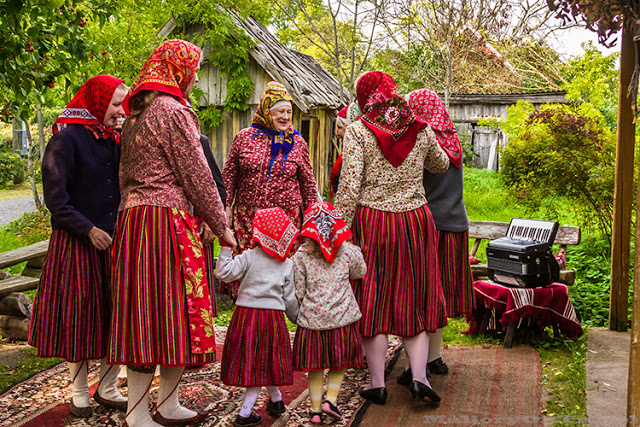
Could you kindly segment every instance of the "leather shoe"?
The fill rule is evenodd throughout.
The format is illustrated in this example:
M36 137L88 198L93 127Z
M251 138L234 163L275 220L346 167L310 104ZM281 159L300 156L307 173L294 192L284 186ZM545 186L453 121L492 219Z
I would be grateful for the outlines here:
M75 406L73 402L73 398L72 398L69 404L69 410L70 414L76 417L85 418L90 418L93 414L93 410L91 406L85 407L79 407Z
M424 397L428 397L431 401L436 403L440 402L441 398L429 386L418 381L413 381L410 388L410 392L413 400L420 401L424 400Z
M200 423L206 419L210 412L196 410L196 415L190 418L184 419L171 419L163 417L157 410L153 415L152 418L155 422L164 426L178 426L195 425Z
M100 396L97 390L96 390L93 396L94 400L102 406L108 409L120 410L121 411L126 412L128 403L127 401L114 401L106 399Z
M369 400L376 404L381 405L385 405L387 396L387 392L385 387L381 387L377 388L368 389L360 388L359 393L362 398Z
M256 426L262 422L262 418L257 413L253 412L247 417L242 417L238 414L233 424L234 427L239 427Z
M442 375L448 373L449 369L447 365L442 359L441 357L440 357L426 364L430 372L434 374Z
M397 377L397 383L401 385L407 386L411 385L411 383L413 380L412 372L410 368L406 370L402 373L402 374Z
M282 400L280 401L274 402L270 399L269 398L266 405L266 409L269 414L273 416L277 417L281 415L286 412L286 409L284 404Z

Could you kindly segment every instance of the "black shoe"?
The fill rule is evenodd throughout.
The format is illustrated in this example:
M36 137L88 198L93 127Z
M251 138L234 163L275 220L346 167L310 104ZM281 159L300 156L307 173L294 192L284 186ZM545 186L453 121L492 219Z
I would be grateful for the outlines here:
M385 387L381 387L377 388L374 388L366 390L362 387L359 391L360 396L365 399L369 400L376 404L381 405L385 405L387 396L387 392Z
M254 426L258 425L262 422L262 418L256 413L252 412L249 417L242 417L238 415L233 423L234 427L239 427Z
M435 374L442 375L448 373L449 369L447 365L442 359L441 357L440 357L427 364L429 371Z
M420 401L424 400L424 397L428 397L431 401L436 403L440 402L441 398L428 386L418 381L413 381L410 388L410 392L413 400Z
M273 402L270 398L267 402L266 407L267 412L271 415L275 417L277 417L285 413L286 409L284 404L282 400L275 402Z
M406 370L403 373L397 377L397 383L401 385L407 386L411 385L413 378L411 369L410 368Z
M73 402L73 398L72 397L69 406L69 410L70 414L76 417L83 418L90 418L93 414L93 410L91 406L85 407L79 407L75 406Z

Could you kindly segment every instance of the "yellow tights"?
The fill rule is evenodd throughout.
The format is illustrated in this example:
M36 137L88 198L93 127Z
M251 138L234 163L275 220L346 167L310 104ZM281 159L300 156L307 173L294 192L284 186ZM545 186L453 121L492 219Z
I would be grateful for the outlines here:
M317 413L321 411L322 398L324 374L324 370L320 371L308 371L308 384L311 403L311 412ZM337 405L337 398L345 373L345 369L341 369L337 370L329 370L328 375L328 382L327 387L326 400L330 401L333 405Z

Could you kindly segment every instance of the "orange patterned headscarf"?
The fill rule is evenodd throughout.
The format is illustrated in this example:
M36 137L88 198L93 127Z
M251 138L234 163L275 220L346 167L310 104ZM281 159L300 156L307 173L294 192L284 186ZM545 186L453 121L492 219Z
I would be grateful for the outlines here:
M130 110L130 99L137 93L143 90L153 90L176 96L184 101L184 93L196 74L203 53L200 48L188 42L178 39L172 39L164 42L154 50L145 63L130 89L129 93L123 102L127 114Z

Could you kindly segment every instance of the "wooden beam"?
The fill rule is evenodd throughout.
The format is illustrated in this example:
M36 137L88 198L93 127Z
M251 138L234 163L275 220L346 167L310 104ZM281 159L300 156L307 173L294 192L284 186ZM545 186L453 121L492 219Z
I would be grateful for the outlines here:
M30 277L18 276L14 276L7 279L3 279L0 283L0 298L3 298L8 295L14 292L21 292L23 291L37 289L39 283L39 279Z
M44 256L48 248L49 240L38 242L31 245L0 253L0 268L4 268L12 266L31 259Z
M635 126L631 100L627 93L636 62L635 46L633 40L633 30L625 24L622 34L620 65L616 160L614 202L612 238L611 273L609 328L615 331L626 331L628 320L628 301L630 258L630 241L633 193L634 154L635 144Z

